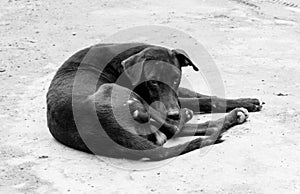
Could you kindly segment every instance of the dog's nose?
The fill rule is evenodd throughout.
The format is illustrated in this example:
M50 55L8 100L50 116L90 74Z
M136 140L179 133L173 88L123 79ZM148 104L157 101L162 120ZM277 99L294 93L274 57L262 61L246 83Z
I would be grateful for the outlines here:
M180 115L179 110L176 109L172 109L168 111L167 114L167 118L174 120L179 120L180 119Z

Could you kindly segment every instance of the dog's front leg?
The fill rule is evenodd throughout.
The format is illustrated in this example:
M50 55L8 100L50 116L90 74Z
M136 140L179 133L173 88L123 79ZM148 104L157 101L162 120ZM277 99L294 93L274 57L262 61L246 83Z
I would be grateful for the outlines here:
M201 94L186 88L179 87L178 92L179 99L182 107L188 108L194 111L195 112L203 112L207 113L212 112L228 112L236 108L242 107L247 109L247 110L251 112L260 111L262 108L263 103L258 99L254 98L249 98L227 99L221 98L214 96L210 96Z
M203 97L201 98L179 98L182 107L188 108L194 111L195 112L202 112L206 113L213 112L215 113L220 112L220 113L224 112L228 112L236 108L242 107L247 109L247 110L251 112L260 111L262 108L262 103L257 99L246 98L236 99L226 99L215 97Z

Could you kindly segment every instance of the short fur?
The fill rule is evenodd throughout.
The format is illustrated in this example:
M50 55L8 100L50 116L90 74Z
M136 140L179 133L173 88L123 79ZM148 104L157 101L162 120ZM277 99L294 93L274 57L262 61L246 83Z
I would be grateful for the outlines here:
M100 44L81 50L68 59L59 69L51 82L47 96L47 116L48 126L53 137L65 145L83 151L113 157L124 157L132 159L149 158L153 160L160 160L180 155L205 146L214 144L226 130L235 125L244 122L248 115L246 109L234 109L238 107L244 107L251 111L257 111L261 109L261 105L258 100L249 98L233 100L229 100L202 95L184 88L175 87L176 93L162 85L154 90L150 86L136 87L134 81L140 75L124 73L124 67L128 59L147 49L161 50L175 56L178 61L167 58L157 52L152 51L153 55L157 59L170 63L180 69L192 63L186 54L179 50L171 50L161 47L139 43L129 43L127 44ZM224 107L228 111L232 110L228 115L221 119L197 125L185 124L191 118L189 110L184 107L197 111L210 112L214 108L221 111ZM210 135L206 137L200 137L189 142L168 148L162 147L164 140L158 140L166 135L170 138L175 135L195 135ZM170 123L162 121L159 117L161 110L153 110L147 105L153 101L156 95L169 98L164 100L169 103L168 114ZM131 107L131 114L127 114L127 109L123 108L128 101L124 96L130 96L135 102ZM142 116L138 118L133 118L132 114L137 109ZM172 114L181 105L180 114ZM117 111L113 112L111 104L112 100ZM116 112L123 125L116 121ZM149 121L153 116L157 122L154 124ZM141 135L142 130L146 133L153 132L149 135ZM211 98L215 99L216 104L211 104ZM158 94L153 91L159 91L165 94ZM156 113L149 114L150 109ZM155 128L155 124L163 125ZM197 70L196 66L192 64L193 68ZM121 75L121 81L117 80ZM153 133L156 135L153 140ZM181 131L176 131L177 127Z

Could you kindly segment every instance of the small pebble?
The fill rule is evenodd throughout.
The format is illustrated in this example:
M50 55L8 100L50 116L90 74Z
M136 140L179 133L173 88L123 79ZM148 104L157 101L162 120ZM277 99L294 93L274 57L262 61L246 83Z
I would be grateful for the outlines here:
M42 159L48 158L48 156L40 156L37 158Z
M278 94L275 95L279 96L288 96L288 94L278 93Z

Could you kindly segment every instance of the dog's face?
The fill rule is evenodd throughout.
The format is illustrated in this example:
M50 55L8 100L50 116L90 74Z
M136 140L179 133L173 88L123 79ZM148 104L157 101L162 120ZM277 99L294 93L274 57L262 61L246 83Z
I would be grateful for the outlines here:
M181 50L171 50L161 47L149 47L123 61L122 63L125 73L132 83L135 88L134 91L142 97L150 105L169 119L177 122L180 118L179 109L180 111L180 105L178 99L177 92L181 79L181 67L190 65L194 67L195 70L198 70L196 66L190 60L185 52Z

